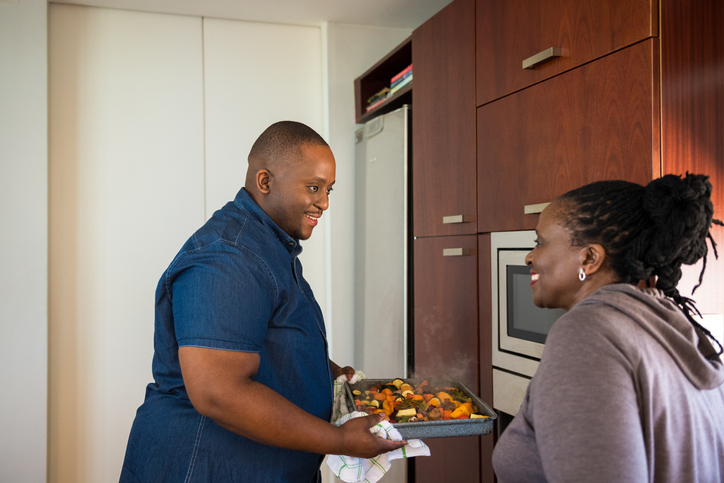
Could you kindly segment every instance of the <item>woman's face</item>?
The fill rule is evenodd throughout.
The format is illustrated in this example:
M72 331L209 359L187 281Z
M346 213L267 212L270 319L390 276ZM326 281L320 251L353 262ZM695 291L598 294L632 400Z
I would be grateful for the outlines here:
M562 308L568 311L578 300L582 299L584 284L578 278L579 271L582 266L584 259L585 248L571 246L570 232L562 225L559 219L559 206L554 202L541 213L536 230L536 246L526 257L525 261L530 268L533 299L536 306L543 308Z

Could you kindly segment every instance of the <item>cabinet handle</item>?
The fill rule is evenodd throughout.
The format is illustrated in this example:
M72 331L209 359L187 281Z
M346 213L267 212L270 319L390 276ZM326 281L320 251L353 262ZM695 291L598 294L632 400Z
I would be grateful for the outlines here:
M543 51L522 61L522 69L529 69L541 63L547 62L553 58L562 56L562 49L559 47L551 47Z
M451 216L443 216L443 224L450 224L463 223L467 222L466 216L462 215L453 215Z
M469 254L469 250L465 248L445 248L447 249L443 249L443 257L460 256L466 256Z
M524 214L531 214L542 213L542 212L547 206L551 204L551 202L546 202L548 203L543 203L527 205L524 206Z

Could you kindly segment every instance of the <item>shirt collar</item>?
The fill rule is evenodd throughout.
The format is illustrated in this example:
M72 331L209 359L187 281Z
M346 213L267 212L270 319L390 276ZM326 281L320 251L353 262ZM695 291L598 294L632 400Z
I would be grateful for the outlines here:
M292 256L296 256L303 251L298 239L297 240L291 237L274 222L269 216L251 197L245 188L241 188L234 200L235 206L250 213L255 219L270 230L284 246L288 250Z

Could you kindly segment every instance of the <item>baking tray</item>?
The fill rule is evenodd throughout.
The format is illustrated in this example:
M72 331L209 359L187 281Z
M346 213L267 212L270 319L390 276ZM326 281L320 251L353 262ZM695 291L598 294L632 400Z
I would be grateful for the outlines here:
M470 398L480 414L490 416L486 418L460 419L429 421L421 421L392 424L399 431L403 439L420 439L444 437L483 435L491 433L493 426L493 421L497 416L495 412L459 381L447 379L427 379L428 383L434 387L454 387ZM352 390L356 389L363 392L379 383L384 384L389 383L396 378L389 379L364 379L354 384L345 383L345 388L347 395L347 404L350 411L356 411ZM426 379L400 379L416 387Z

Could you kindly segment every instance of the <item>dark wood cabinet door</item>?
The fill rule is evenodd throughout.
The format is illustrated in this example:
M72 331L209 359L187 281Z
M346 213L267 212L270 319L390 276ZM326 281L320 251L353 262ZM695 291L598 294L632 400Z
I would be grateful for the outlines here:
M660 175L658 68L658 39L649 39L581 67L478 108L478 233L536 228L538 215L524 214L524 206L549 202L569 190L594 181L608 179L623 179L643 184Z
M434 378L451 378L459 380L474 392L478 394L478 315L477 311L478 295L477 236L465 236L418 238L413 241L414 273L414 367L417 377Z
M474 0L455 0L412 33L412 51L414 84L412 117L413 121L412 183L413 235L418 236L472 234L476 232L475 139L475 35Z
M479 395L482 401L492 408L493 407L492 356L491 350L492 344L492 310L491 273L492 269L491 238L490 234L480 234L478 238L478 310L480 378ZM492 467L492 454L494 447L494 433L481 437L481 483L494 483L495 479Z
M662 132L662 156L663 174L683 175L687 172L709 175L713 188L714 218L724 220L724 32L724 1L661 0ZM712 235L718 244L719 260L715 258L710 250L703 283L693 296L701 313L724 314L724 259L721 248L724 244L724 227L713 226ZM679 286L682 295L691 296L691 290L697 284L701 264L683 268L683 276Z
M658 3L651 0L599 0L595 1L563 0L477 0L476 14L477 18L477 105L481 105L581 65L639 41L657 35L658 25ZM561 48L560 56L528 69L523 69L523 61L552 47Z
M413 241L414 274L414 377L434 378L439 377L460 380L472 391L479 395L478 315L477 310L478 291L477 278L477 235L419 238ZM431 439L424 440L431 447L431 457L415 458L415 483L436 483L451 481L480 482L480 436Z

